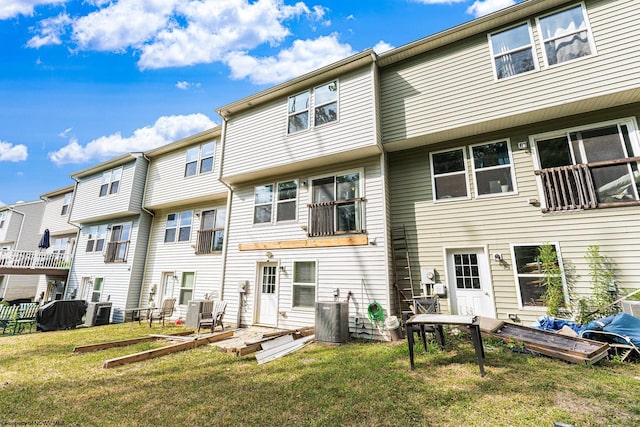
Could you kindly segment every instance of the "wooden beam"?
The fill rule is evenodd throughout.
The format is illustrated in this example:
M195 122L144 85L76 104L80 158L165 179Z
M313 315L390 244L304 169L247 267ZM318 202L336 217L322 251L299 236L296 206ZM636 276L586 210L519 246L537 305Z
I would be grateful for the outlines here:
M169 354L190 349L229 338L234 335L234 331L229 331L194 339L191 341L171 345L138 353L121 357L108 360L103 363L103 368L107 369L122 365L134 363L159 357Z
M327 247L350 246L360 246L368 244L368 237L365 235L356 235L354 236L348 236L325 238L297 240L262 242L244 243L239 244L239 251L262 250L291 249Z
M79 346L74 347L72 353L84 353L103 350L113 348L127 346L139 343L145 342L152 341L162 338L161 336L151 335L150 336L109 342ZM182 336L189 335L193 333L193 331L183 331L185 332L180 332L164 337L177 336Z

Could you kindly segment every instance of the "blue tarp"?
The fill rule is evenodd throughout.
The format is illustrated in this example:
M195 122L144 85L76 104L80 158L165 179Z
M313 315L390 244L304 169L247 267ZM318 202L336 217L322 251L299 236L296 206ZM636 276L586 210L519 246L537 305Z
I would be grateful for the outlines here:
M584 326L578 323L562 319L558 319L551 316L546 315L538 318L536 322L530 326L539 329L549 331L556 332L563 328L563 326L567 326L574 330L579 335L581 331L586 329Z
M635 346L640 347L640 319L626 313L618 313L618 314L593 321L586 325L585 330L603 331L613 333L624 336L630 339ZM583 334L585 338L589 338L588 333Z

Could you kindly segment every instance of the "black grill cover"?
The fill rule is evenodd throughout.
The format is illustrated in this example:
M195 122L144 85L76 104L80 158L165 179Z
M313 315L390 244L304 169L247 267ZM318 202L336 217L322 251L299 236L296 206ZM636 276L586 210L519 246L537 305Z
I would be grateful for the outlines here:
M40 308L36 316L37 324L37 330L42 331L51 331L68 329L72 329L83 323L83 316L85 315L87 308L86 302L82 300L58 300L47 303Z

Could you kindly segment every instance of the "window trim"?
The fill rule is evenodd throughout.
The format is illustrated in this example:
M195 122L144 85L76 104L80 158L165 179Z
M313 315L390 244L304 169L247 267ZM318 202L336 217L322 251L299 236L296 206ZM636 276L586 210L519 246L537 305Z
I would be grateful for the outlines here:
M510 138L506 138L475 144L471 144L468 146L469 152L469 157L471 164L471 173L473 177L474 185L474 197L477 199L482 199L496 197L500 197L518 194L518 191L511 142ZM486 194L479 194L478 184L477 171L500 169L504 169L507 165L510 170L510 177L512 185L512 191L490 193ZM495 144L502 142L506 142L510 164L506 165L491 166L484 168L476 169L473 153L473 148L486 145Z
M492 67L494 79L496 82L508 80L524 75L536 72L540 70L535 40L533 33L533 27L531 24L530 20L525 20L505 28L487 34L489 49L491 57ZM533 70L525 71L521 73L514 74L510 76L499 78L496 66L496 58L511 53L526 50L522 47L508 52L500 53L494 52L491 37L495 35L509 31L521 26L526 24L529 36L529 44L527 45L531 52L534 66Z
M203 208L196 214L200 217L199 226L197 231L196 248L196 254L200 255L205 254L210 254L221 253L224 247L226 219L226 207L218 207L216 208ZM205 213L214 211L213 227L209 229L205 229L203 228ZM211 239L208 243L207 248L203 248L205 242L201 242L201 232L211 232ZM216 237L216 235L222 231L222 248L218 250L214 249ZM218 216L222 210L224 213L224 218L222 226L216 227L218 220Z
M122 180L123 172L123 165L103 172L100 185L99 192L99 197L106 197L113 194L117 194L120 188L120 184ZM115 172L119 172L117 180L113 180ZM109 178L105 183L105 177L109 174ZM105 192L103 195L103 186L105 188ZM117 184L115 191L114 190L114 185Z
M294 259L292 262L291 287L291 309L298 311L311 311L315 310L315 304L318 300L318 264L319 264L317 259ZM312 286L310 283L302 282L295 282L296 273L295 275L296 267L296 263L314 263L314 276L315 280ZM295 291L296 287L302 287L300 286L309 288L313 286L314 288L314 301L311 306L295 306Z
M340 88L338 78L319 85L316 85L313 89L312 95L313 97L312 101L313 115L313 127L321 127L339 121L340 114L339 113L339 90ZM326 106L331 104L336 103L336 119L334 120L319 124L316 123L316 111L318 108ZM316 90L323 87L335 83L336 88L335 93L335 100L334 100L320 104L316 103Z
M429 152L429 162L431 179L432 193L432 201L435 203L445 203L464 200L472 200L471 193L469 175L469 160L467 157L467 146L459 146L448 149L433 151ZM437 199L436 182L436 177L433 159L433 155L447 152L458 151L462 151L464 157L463 162L465 167L463 171L452 173L441 174L437 176L452 176L456 174L464 173L466 189L466 196Z
M545 67L549 69L566 64L592 57L597 56L597 52L595 42L586 7L583 0L559 9L535 17L537 31L539 36L538 39L538 44L541 50L541 55L544 61ZM586 30L588 37L588 42L591 50L591 54L550 65L546 53L545 42L548 40L555 40L557 37L545 39L541 28L540 19L555 15L576 7L576 6L580 6L581 10L586 26ZM576 34L580 32L575 32L572 34Z
M164 229L163 242L165 244L172 244L187 243L191 242L194 222L194 210L185 210L183 211L179 211L167 212ZM185 240L180 240L180 233L181 229L188 227L182 225L182 219L183 213L191 212L191 220L189 226L189 239ZM175 227L167 227L168 219L169 215L176 215L176 223ZM170 229L175 229L174 239L167 241L167 237L166 232Z
M105 244L107 241L107 232L108 224L101 224L99 225L93 225L88 227L88 232L87 243L85 249L85 253L103 253L105 248ZM99 250L97 249L99 240L102 240L102 248ZM93 243L91 248L89 251L89 243L91 240ZM93 234L95 234L95 239L90 239L89 237ZM102 238L99 238L101 234L101 228L104 233L102 234ZM95 233L92 232L95 228Z
M558 265L562 272L561 276L563 285L563 291L565 300L565 304L569 302L569 295L565 269L563 263L563 259L559 241L555 241L551 242L547 242L543 243L539 242L523 243L510 243L510 253L512 258L514 279L519 309L524 311L541 312L546 312L547 306L527 306L523 304L519 281L520 276L517 270L517 261L515 253L515 248L525 246L535 246L539 247L547 243L555 247L557 257L558 261ZM535 275L524 275L521 277L539 277Z
M287 97L286 107L287 111L287 118L285 126L285 133L287 136L296 135L315 128L324 126L333 123L338 123L340 120L340 79L336 78L317 85L315 85L309 89L298 92ZM309 93L309 104L306 110L308 115L307 127L294 132L289 132L289 117L296 115L301 114L303 110L301 110L293 114L289 112L289 105L290 99L304 93ZM316 124L315 116L316 108L331 104L331 103L336 102L336 108L337 116L335 120L320 124ZM316 89L323 87L334 82L336 85L336 94L335 101L327 102L316 105Z
M252 220L254 226L274 225L280 223L294 223L298 221L299 217L300 187L300 181L297 177L292 179L287 179L254 186L253 197L253 216ZM279 200L279 193L278 188L279 184L289 183L290 182L294 182L296 186L296 195L295 199L289 199ZM278 217L278 206L282 203L290 203L295 202L295 219L286 219L280 220ZM256 203L256 188L261 187L266 187L271 185L271 201L263 203ZM271 206L271 213L269 221L261 222L255 222L256 217L255 212L255 208L258 206Z
M286 133L287 135L291 135L298 134L302 132L306 131L312 128L311 120L312 120L311 114L313 101L312 103L312 89L308 89L287 97L287 102L286 106L287 110ZM308 93L308 104L306 108L302 110L296 111L292 113L289 110L289 106L291 98L294 98L305 93ZM302 114L305 110L307 113L307 126L304 128L296 131L290 132L289 121L292 116L296 116Z
M96 302L100 302L101 297L104 290L104 277L94 277L91 281L91 287L88 292L91 292L91 302ZM96 289L95 287L98 280L100 281L100 289L97 291L98 295L98 299L94 301L94 294L96 293Z
M67 193L66 195L65 193L63 200L63 204L61 208L61 214L59 215L63 216L67 214L69 210L70 202L71 204L72 193Z
M184 172L183 177L185 178L189 178L201 175L204 175L212 173L215 171L215 157L217 146L217 141L218 140L215 139L196 145L187 148L185 152ZM212 168L208 171L202 172L202 162L210 157L212 160ZM203 147L209 144L213 144L213 150L212 154L205 157L203 157ZM188 162L188 154L190 150L193 150L197 148L197 157L194 161ZM192 163L195 163L196 166L195 171L192 175L187 175L187 166Z
M6 221L7 215L7 210L0 212L0 229L2 229L3 228Z
M189 301L193 299L195 293L196 285L196 275L197 275L195 271L185 271L181 273L180 280L178 296L178 305L187 305ZM185 280L185 275L192 275L193 279L192 284L194 285L190 288L187 288L184 286ZM183 304L182 302L183 296L183 290L191 290L191 296L190 300ZM175 286L175 279L174 284Z

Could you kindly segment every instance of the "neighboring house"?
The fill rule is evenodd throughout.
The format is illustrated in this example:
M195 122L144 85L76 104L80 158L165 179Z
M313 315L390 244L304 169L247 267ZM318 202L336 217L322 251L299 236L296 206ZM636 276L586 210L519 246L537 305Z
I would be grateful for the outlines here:
M38 232L45 207L44 201L20 202L0 207L0 300L11 301L19 299L31 299L35 297L39 277L35 274L16 274L26 272L34 265L36 252L40 238ZM22 266L27 266L24 270L18 268Z
M225 106L216 110L224 119L222 181L232 188L227 239L228 246L222 296L228 302L227 317L241 324L291 328L315 324L316 302L349 301L351 331L379 335L380 329L371 327L367 315L367 305L377 301L389 314L393 297L387 265L387 210L385 202L385 167L377 118L378 107L376 93L377 76L373 51L369 50L327 67Z
M228 196L229 190L218 179L221 162L220 136L222 127L217 127L145 153L150 160L147 183L143 206L154 214L150 235L140 306L154 305L158 308L165 298L176 297L176 317L186 318L189 301L210 298L220 299L222 292L225 230L227 226Z
M143 193L149 164L142 153L129 153L70 175L76 181L75 196L70 215L70 222L80 227L77 246L69 277L65 298L85 300L89 302L112 301L111 321L118 322L124 320L124 309L138 307L140 296L151 219L151 215L142 208Z
M76 246L78 231L78 227L69 223L69 218L73 202L74 186L73 185L40 195L41 199L45 201L45 205L43 217L38 234L42 236L47 229L50 235L49 246L45 252L53 255L68 268L71 264ZM42 301L58 300L63 298L67 284L67 275L49 275L45 274L39 276L38 286L35 295L38 300L42 294Z
M616 263L618 287L635 289L640 281L638 258L640 251L640 138L637 118L640 113L640 33L634 31L640 11L640 2L617 0L530 0L380 55L381 117L385 151L388 155L392 223L407 226L415 270L435 269L435 279L446 286L443 308L453 313L471 313L504 319L510 317L529 322L545 313L537 254L540 244L552 243L563 269L567 295L571 284L577 297L589 295L592 287L585 255L589 245L599 245L601 253Z

